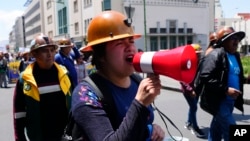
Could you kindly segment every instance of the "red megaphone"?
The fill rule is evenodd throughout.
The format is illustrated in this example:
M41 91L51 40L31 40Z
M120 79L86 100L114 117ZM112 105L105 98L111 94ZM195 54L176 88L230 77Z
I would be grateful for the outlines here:
M189 83L193 80L196 73L197 65L198 57L197 59L196 53L193 47L189 45L187 45L168 50L161 51L155 52L142 52L135 54L134 58L133 59L133 65L136 71L139 72L147 73L151 73L168 76L179 81Z

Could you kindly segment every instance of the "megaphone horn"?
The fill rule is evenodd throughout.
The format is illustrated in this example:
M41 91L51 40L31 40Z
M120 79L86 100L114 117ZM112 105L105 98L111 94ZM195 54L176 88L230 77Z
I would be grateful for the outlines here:
M147 73L151 73L168 76L179 81L189 83L193 80L196 73L198 59L196 54L195 51L192 46L188 45L187 45L168 50L161 51L155 52L142 52L135 54L134 58L133 59L133 65L136 71L139 72Z

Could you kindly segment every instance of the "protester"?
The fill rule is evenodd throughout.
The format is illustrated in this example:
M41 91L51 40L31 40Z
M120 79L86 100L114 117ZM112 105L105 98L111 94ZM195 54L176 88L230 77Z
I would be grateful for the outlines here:
M198 109L197 104L199 100L199 95L195 93L194 86L194 82L189 83L180 82L182 89L183 95L185 98L189 106L188 117L187 121L184 127L189 130L191 130L192 134L194 134L198 137L201 138L205 137L205 136L204 132L200 129L198 125L196 116L197 110ZM199 44L191 44L191 45L195 50L198 58L200 59L202 51L202 50Z
M29 64L25 70L21 74L19 79L16 84L16 87L14 93L14 117L14 121L15 141L61 141L61 138L64 132L65 125L67 124L69 109L70 111L71 97L71 85L70 80L67 74L67 69L63 66L59 65L55 63L54 58L56 51L58 47L50 38L43 34L39 34L32 40L31 45L31 53L35 60L33 63ZM26 140L25 134L27 134L27 138Z
M134 73L134 69L131 61L137 50L134 44L134 39L141 37L141 35L135 34L131 25L124 15L115 11L105 11L93 18L89 25L87 34L88 40L88 45L79 50L93 50L92 64L96 66L97 72L90 75L91 80L95 77L102 86L110 92L105 92L101 90L104 96L104 100L99 98L97 90L91 85L86 82L80 83L74 90L72 98L72 110L75 121L79 126L82 132L84 139L92 141L108 140L131 141L144 141L148 138L157 141L163 140L165 133L159 125L153 123L154 118L153 111L151 104L160 93L161 87L159 75L151 75L139 82L131 77Z
M19 71L20 73L25 70L25 69L29 64L33 62L31 59L30 52L30 48L26 47L28 48L25 48L24 52L21 53L21 59L19 67Z
M80 57L80 54L78 50L71 41L71 40L67 38L63 38L61 39L60 39L58 44L60 49L58 53L55 56L55 61L59 64L63 65L64 66L68 69L70 78L73 86L73 88L78 84L77 75L77 73L75 67L74 61Z
M88 74L87 71L85 64L87 63L84 61L84 55L82 52L80 56L77 60L76 58L76 62L75 67L77 73L78 81L79 84Z
M205 52L205 56L211 52L216 46L216 43L218 39L217 38L217 33L216 32L212 32L209 37L209 44Z
M4 58L7 62L7 66L6 71L5 73L7 78L6 81L6 86L7 88L7 84L10 83L10 77L9 64L12 59L12 57L8 54L10 53L6 52L4 54Z
M204 92L201 97L201 107L214 116L211 122L208 139L210 141L220 141L223 137L224 141L229 141L229 126L237 124L232 114L235 106L238 109L243 112L243 86L244 80L242 64L240 58L240 56L237 50L239 42L245 37L245 33L241 31L236 32L232 27L226 26L218 30L217 34L218 40L216 43L217 47L210 52L204 59L200 74L200 79L204 85Z
M0 52L0 84L1 88L7 88L7 80L6 77L7 79L6 74L8 67L8 62L6 58L4 58L4 53L2 52Z

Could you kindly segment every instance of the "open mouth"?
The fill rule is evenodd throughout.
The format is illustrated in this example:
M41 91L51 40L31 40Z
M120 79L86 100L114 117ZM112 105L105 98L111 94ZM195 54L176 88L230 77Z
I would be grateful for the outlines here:
M133 55L129 55L131 56L127 56L126 59L127 62L132 63L133 59Z

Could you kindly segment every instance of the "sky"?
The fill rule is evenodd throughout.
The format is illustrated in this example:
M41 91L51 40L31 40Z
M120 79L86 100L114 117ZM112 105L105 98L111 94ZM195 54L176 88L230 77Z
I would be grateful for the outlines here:
M8 40L9 33L10 33L17 17L22 15L26 7L24 7L24 5L27 0L11 0L3 1L5 0L0 0L0 41L4 40ZM250 13L250 0L220 0L221 2L222 8L224 12L224 14L226 18L231 17L235 17L233 16L237 13L243 12L247 12Z
M225 18L232 18L238 13L250 13L250 0L220 0L220 1Z
M5 0L0 0L0 41L4 40L8 40L9 34L12 30L12 28L14 24L17 17L22 15L26 7L24 7L26 0L11 0L3 1Z

